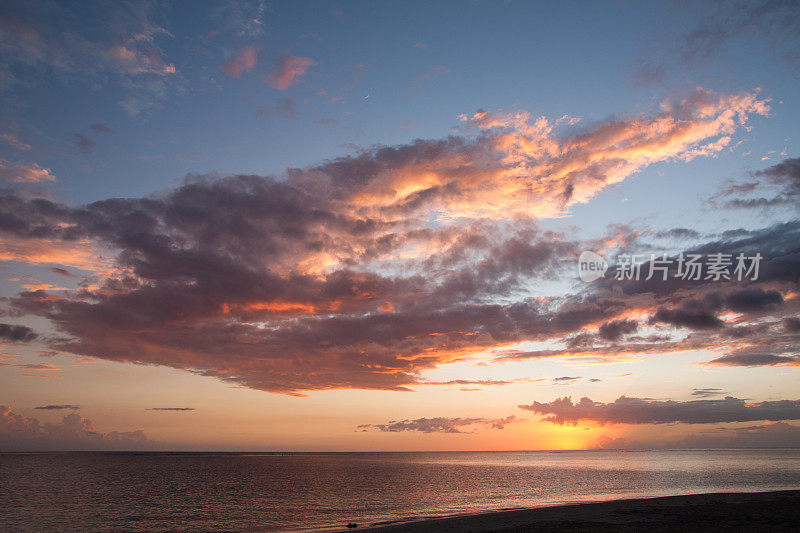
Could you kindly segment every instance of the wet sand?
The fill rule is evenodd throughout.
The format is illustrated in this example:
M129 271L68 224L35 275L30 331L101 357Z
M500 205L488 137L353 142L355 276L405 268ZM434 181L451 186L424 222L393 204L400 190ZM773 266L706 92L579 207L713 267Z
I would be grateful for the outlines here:
M451 532L455 533L509 531L534 532L719 532L752 532L800 531L800 490L752 493L721 493L610 501L598 503L575 504L535 509L504 511L425 520L366 528L362 525L349 531L372 531L387 533Z

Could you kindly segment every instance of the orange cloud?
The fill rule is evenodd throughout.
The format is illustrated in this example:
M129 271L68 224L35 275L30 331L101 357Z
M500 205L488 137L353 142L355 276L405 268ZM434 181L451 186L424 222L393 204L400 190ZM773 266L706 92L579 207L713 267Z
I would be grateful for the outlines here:
M36 183L56 180L55 176L50 169L43 168L34 163L29 164L9 161L4 159L0 159L0 178L9 182L24 183Z
M534 118L526 111L493 114L485 111L459 117L468 128L483 132L476 141L454 138L441 141L420 141L410 146L380 149L359 158L364 168L370 168L369 179L341 193L345 202L341 207L357 215L392 220L426 212L445 222L468 218L557 217L565 214L569 206L586 202L602 190L629 177L656 162L713 155L729 143L732 134L747 123L750 116L768 114L768 100L758 99L758 91L736 95L719 95L698 89L687 98L663 103L660 112L650 117L642 116L601 123L578 135L559 137L552 132L555 124L545 117ZM324 167L290 173L295 183L317 187L332 185ZM344 158L327 166L332 170L349 161Z
M112 266L111 258L105 258L95 245L89 241L80 241L74 242L43 239L27 239L4 236L0 238L0 261L17 261L32 264L58 264L94 272L107 272Z

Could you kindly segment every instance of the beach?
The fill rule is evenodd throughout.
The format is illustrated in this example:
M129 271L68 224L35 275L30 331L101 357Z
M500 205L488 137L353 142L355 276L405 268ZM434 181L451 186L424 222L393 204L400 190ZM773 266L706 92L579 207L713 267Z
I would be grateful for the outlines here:
M535 509L515 510L425 520L407 523L386 525L364 529L383 533L464 532L525 531L533 532L558 531L581 532L633 532L780 531L797 531L800 524L800 490L751 493L718 493L621 500L547 507Z

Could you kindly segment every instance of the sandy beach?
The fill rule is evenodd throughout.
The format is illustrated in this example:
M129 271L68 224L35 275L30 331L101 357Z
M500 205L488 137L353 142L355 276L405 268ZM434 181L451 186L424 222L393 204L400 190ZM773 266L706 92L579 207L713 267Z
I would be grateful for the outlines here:
M450 517L374 527L363 529L385 533L522 531L531 532L559 531L580 532L643 532L770 531L797 531L800 526L800 490L752 493L720 493L621 500L597 503L579 504L533 509L505 511L465 516Z

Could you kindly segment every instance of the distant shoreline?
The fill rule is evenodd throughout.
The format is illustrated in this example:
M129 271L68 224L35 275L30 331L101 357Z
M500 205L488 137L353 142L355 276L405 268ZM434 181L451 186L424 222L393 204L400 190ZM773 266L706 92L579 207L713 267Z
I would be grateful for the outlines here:
M572 504L530 509L502 511L428 519L403 523L370 526L365 528L361 525L355 530L394 533L440 532L447 533L510 531L631 532L659 532L752 531L796 531L800 520L800 490L783 490L777 491L746 493L715 493L618 500L595 503Z
M102 449L95 450L87 449L72 450L68 449L44 449L40 450L0 449L0 455L51 455L68 454L77 455L81 454L92 455L102 454L113 455L254 455L274 456L295 455L365 455L450 454L501 454L518 453L527 454L550 453L564 454L577 453L610 453L677 452L763 451L780 450L800 450L800 446L766 446L762 447L724 447L702 448L610 448L521 450L417 450L353 450L346 451L336 450L311 450L247 451L235 450L231 451L187 450L124 450Z

